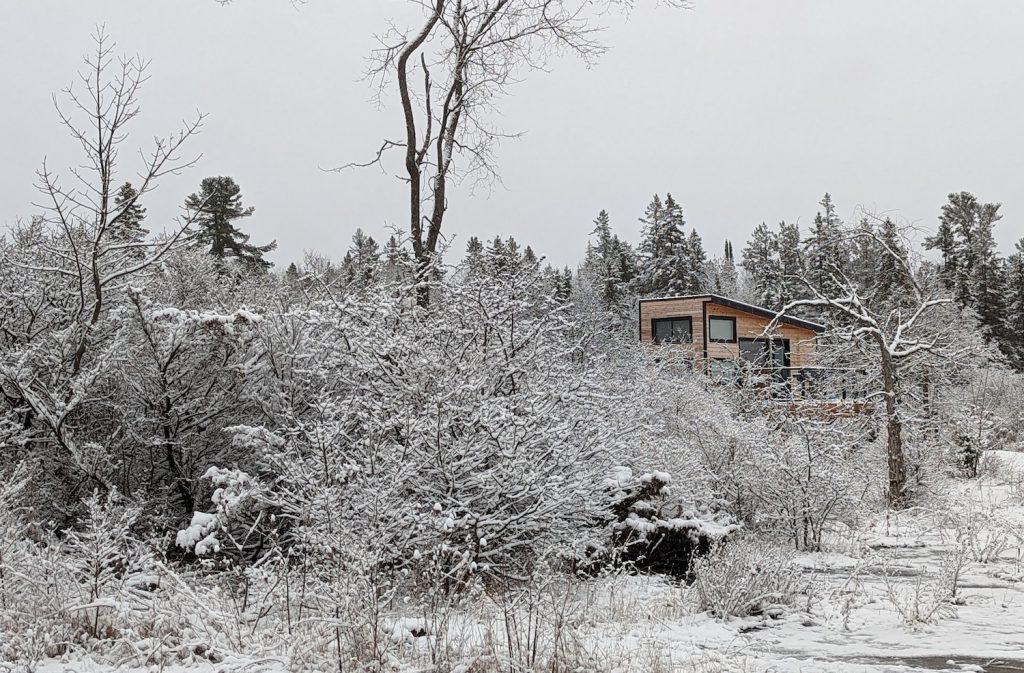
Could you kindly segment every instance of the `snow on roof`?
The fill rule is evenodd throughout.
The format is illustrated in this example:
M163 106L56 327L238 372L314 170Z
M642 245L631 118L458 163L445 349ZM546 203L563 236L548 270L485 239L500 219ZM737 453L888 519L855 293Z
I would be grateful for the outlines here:
M779 316L777 312L770 309L710 293L683 295L643 298L638 301L642 302L690 299L706 299L739 310L773 319L778 317L779 321L818 332L822 332L827 329L824 325L810 321L786 315Z

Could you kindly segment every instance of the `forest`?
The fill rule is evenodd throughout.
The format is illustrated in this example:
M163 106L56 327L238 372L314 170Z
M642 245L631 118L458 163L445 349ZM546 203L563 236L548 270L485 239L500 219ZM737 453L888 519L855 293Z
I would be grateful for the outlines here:
M1019 663L1024 577L1024 239L1004 258L994 240L1001 208L966 191L951 193L925 228L864 211L844 219L830 193L822 196L808 225L752 223L747 239L713 254L670 193L640 206L641 240L625 241L598 200L590 238L578 241L579 265L552 269L541 241L472 238L456 248L443 237L443 214L443 179L460 123L456 108L406 148L414 211L409 230L356 231L348 251L315 250L289 264L272 264L275 241L251 241L245 227L260 201L229 176L201 177L174 222L147 209L147 198L165 176L195 169L202 116L147 146L130 134L147 68L99 32L82 80L58 98L59 122L82 154L72 167L40 167L38 212L8 226L0 247L0 669L24 671L81 670L546 671L743 671L892 670L1001 670L999 660ZM701 373L671 345L641 344L636 331L639 298L715 293L827 325L817 345L825 376L854 376L865 404L857 414L802 413L756 386L722 382ZM473 69L458 63L452 85L456 102ZM916 656L897 661L892 653L914 645Z

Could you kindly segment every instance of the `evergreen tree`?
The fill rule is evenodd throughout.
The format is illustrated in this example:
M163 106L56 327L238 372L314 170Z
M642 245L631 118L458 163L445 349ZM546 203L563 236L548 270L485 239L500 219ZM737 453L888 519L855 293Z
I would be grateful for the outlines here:
M114 216L109 225L108 234L112 243L116 245L139 243L144 241L149 231L141 226L147 211L138 201L139 195L130 182L125 182L114 197ZM136 250L131 254L141 258L145 254L140 250Z
M778 256L778 237L765 223L761 223L754 230L742 253L742 266L747 277L752 301L759 305L774 309L780 307L781 268Z
M935 249L940 251L941 257L939 276L943 284L948 290L953 291L957 286L959 254L960 250L956 233L950 219L946 217L946 207L944 207L937 233L933 236L926 238L924 245L926 249ZM954 199L952 194L949 199Z
M571 301L573 292L573 278L572 273L568 266L561 271L554 269L552 277L552 298L556 301L562 304L567 304Z
M667 296L687 293L690 270L687 257L687 242L680 227L684 224L681 209L669 194L664 202L655 194L640 221L643 225L642 238L639 248L639 263L635 287L638 294L649 296L659 295Z
M286 282L291 283L295 283L299 281L300 275L298 268L295 262L291 262L287 268L285 272L285 278Z
M993 232L995 224L1001 219L999 203L982 203L970 192L949 193L947 203L941 208L939 232L925 241L927 248L939 250L942 255L941 277L959 304L976 312L987 337L998 342L1005 353L1012 351L1011 338L1006 327L1007 301L1007 271L1005 263L998 253Z
M623 280L622 275L623 271L620 246L618 240L612 233L608 211L602 210L594 221L594 228L591 233L593 240L588 243L584 264L584 268L595 286L595 290L605 311L611 311L619 303L622 293Z
M361 228L357 228L352 238L352 243L343 260L343 272L348 283L360 288L370 287L377 280L381 253L378 245L372 237L365 234Z
M803 243L805 264L804 271L809 282L827 296L835 296L840 288L842 275L846 273L849 253L842 237L842 222L836 214L836 210L830 194L826 193L819 203L824 210L817 212L808 237Z
M529 270L535 270L539 264L539 260L532 248L528 244L522 253L522 264L524 269Z
M724 245L723 258L715 259L705 264L704 277L710 291L723 296L735 298L738 294L738 278L731 241L726 240Z
M1012 350L1007 342L1006 319L1007 272L1004 260L999 256L993 233L993 225L1000 217L997 213L994 217L982 215L978 220L973 242L973 251L972 258L973 266L970 283L973 304L981 323L989 337L999 343L1003 351L1008 353Z
M910 268L907 251L901 239L896 223L891 218L885 218L875 234L878 238L871 238L873 253L869 256L873 266L870 274L866 276L863 282L874 305L884 302L891 304L900 304L912 298L912 288L906 269Z
M777 238L778 271L779 275L778 303L781 307L791 301L806 297L806 288L800 279L804 272L804 262L801 252L801 239L799 227L795 224L788 224L783 221L779 223Z
M253 214L255 208L243 206L240 188L230 176L216 176L203 179L198 192L191 195L186 199L185 206L191 212L197 214L196 221L200 229L196 240L201 244L210 246L209 253L221 261L232 257L252 269L265 270L273 265L263 258L263 254L276 249L276 241L260 246L249 244L249 235L243 233L235 226L237 221Z
M396 236L392 234L385 245L383 256L384 260L382 271L382 276L385 283L395 283L402 279L407 277L410 269L410 256L408 252L399 241Z
M683 262L686 270L686 292L693 294L705 291L707 283L704 271L707 263L707 257L703 247L702 239L695 229L691 229L684 248Z
M467 272L470 277L479 277L485 273L486 264L483 245L477 236L471 236L467 242L466 253L464 260Z
M1005 330L1013 364L1019 370L1024 370L1024 237L1016 243L1016 252L1008 259L1007 317Z

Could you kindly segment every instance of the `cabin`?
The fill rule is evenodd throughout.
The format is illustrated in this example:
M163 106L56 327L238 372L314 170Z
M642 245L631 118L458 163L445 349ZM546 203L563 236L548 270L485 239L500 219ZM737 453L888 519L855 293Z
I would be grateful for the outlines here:
M777 316L775 311L713 294L703 294L639 300L639 337L641 342L655 344L673 344L688 351L692 356L695 368L705 372L717 381L738 383L753 378L772 384L774 391L783 391L787 397L806 397L816 377L815 358L817 336L826 329L824 325L790 316Z

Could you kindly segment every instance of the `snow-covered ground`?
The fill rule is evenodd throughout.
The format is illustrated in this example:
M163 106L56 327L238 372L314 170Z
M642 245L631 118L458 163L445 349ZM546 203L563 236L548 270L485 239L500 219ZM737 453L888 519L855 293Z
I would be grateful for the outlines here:
M583 655L584 670L645 671L821 673L868 673L930 671L984 671L990 673L1024 672L1024 453L1002 452L987 453L983 478L952 484L933 506L880 517L856 533L829 541L830 552L797 554L794 561L804 570L810 589L807 598L780 618L753 617L723 621L696 610L693 589L659 577L621 576L596 582L577 623L570 624ZM195 663L180 670L205 671L282 671L290 668L284 658L226 659L217 663ZM410 638L393 662L395 671L425 671L426 637ZM43 661L36 670L44 673L124 671L91 660ZM464 636L468 643L487 630L480 625L481 615L466 618ZM956 598L952 603L941 600L942 588L955 578ZM473 656L467 656L462 673L475 671Z

